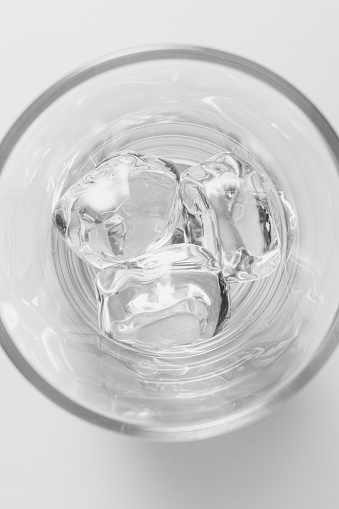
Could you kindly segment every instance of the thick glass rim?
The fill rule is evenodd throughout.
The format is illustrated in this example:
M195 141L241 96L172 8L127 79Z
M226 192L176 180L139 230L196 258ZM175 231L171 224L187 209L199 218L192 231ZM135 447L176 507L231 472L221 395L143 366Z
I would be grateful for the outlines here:
M290 83L264 67L240 56L214 49L192 46L172 45L155 45L131 49L107 55L78 69L57 82L38 97L20 116L8 131L0 144L0 174L16 144L39 115L64 94L78 85L100 74L123 66L155 60L174 59L182 59L213 63L241 71L264 82L292 101L310 120L324 139L339 171L339 138L329 123L316 107ZM0 344L17 369L42 393L64 409L85 420L108 429L153 440L168 441L184 441L215 436L244 426L264 416L302 388L319 370L330 356L339 341L339 310L338 308L325 338L313 359L292 381L273 396L262 400L259 406L229 422L226 417L216 422L187 427L155 427L130 423L101 415L77 403L70 398L61 393L34 370L13 342L0 318Z

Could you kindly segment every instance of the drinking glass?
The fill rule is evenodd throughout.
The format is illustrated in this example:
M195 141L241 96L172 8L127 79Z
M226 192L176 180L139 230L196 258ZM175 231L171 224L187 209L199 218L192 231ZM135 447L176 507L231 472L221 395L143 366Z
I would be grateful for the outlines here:
M10 129L0 145L0 338L3 348L23 375L50 399L82 418L110 429L155 440L172 441L191 440L212 436L244 426L267 414L303 386L319 370L338 342L339 270L339 141L334 131L316 107L291 85L270 71L241 57L212 49L178 46L153 46L113 54L91 63L58 82L31 104ZM52 212L58 197L65 189L114 153L123 150L136 151L173 160L181 172L221 152L227 151L248 162L264 175L269 184L272 209L280 240L281 260L276 270L268 277L256 281L230 284L232 312L230 321L224 331L207 341L184 348L144 350L107 338L98 327L94 283L97 270L78 258L58 237L52 226Z

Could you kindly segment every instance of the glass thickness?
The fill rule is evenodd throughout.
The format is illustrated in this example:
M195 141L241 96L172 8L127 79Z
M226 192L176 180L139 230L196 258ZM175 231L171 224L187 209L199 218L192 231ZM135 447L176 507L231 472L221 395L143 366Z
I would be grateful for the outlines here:
M156 440L190 440L216 435L250 423L267 413L302 386L322 365L337 343L337 325L339 298L336 281L339 274L335 254L339 248L338 213L338 165L339 144L336 134L316 108L299 92L282 79L258 65L236 56L210 49L172 46L141 48L106 57L78 71L56 84L33 103L10 130L0 145L0 198L1 204L0 292L1 344L20 371L48 397L77 415L107 428ZM277 268L266 278L229 286L233 320L212 340L150 356L138 346L114 342L102 334L97 324L95 282L99 291L113 284L109 275L101 281L97 268L76 256L51 227L51 215L57 204L56 197L119 150L141 152L174 162L181 175L221 153L232 154L237 160L246 161L268 184L269 208L264 194L260 206L268 213L271 236L263 235L264 246ZM217 325L221 313L202 304L201 313L210 313ZM60 231L64 229L63 216L53 218ZM179 220L175 243L183 236ZM216 274L206 285L220 285ZM168 187L168 208L174 194ZM196 253L197 260L202 258L202 245ZM123 281L122 294L128 290L128 282ZM127 248L134 249L133 238ZM133 268L137 279L139 267Z

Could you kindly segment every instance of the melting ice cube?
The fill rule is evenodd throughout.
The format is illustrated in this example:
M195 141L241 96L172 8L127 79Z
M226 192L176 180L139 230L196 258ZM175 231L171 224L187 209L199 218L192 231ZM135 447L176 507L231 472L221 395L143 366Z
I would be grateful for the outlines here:
M99 323L102 330L107 336L131 345L157 349L188 344L193 344L211 337L225 326L229 318L230 306L227 286L218 264L209 252L198 246L187 244L176 244L161 248L157 252L144 255L138 259L122 265L118 268L106 268L97 275L96 283Z
M223 152L209 159L203 163L187 169L181 176L184 209L183 211L187 241L204 247L215 256L228 280L235 281L255 280L267 276L276 269L280 261L280 244L267 192L267 186L262 176L251 167L227 152Z
M171 239L182 211L178 170L173 163L156 157L127 152L117 154L94 169L69 188L61 197L56 206L53 213L54 226L68 245L77 255L98 268L103 268L120 263L163 246Z

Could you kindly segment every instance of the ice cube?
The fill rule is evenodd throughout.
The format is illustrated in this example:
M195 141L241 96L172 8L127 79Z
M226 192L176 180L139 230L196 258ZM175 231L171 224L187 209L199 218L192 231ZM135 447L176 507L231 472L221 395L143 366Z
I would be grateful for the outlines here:
M106 268L97 275L96 284L99 324L104 334L116 340L139 347L160 349L169 347L196 344L211 337L225 326L229 318L230 308L228 290L219 266L214 257L206 250L198 246L187 244L175 244L161 248L157 252L147 254L134 261L125 263L118 268Z
M181 176L183 200L184 207L183 211L185 226L186 241L204 247L215 256L228 280L237 282L260 279L267 276L276 269L280 261L280 243L268 195L268 187L263 177L253 168L228 152L223 152L209 159L203 163L187 169Z
M152 156L138 154L131 152L117 154L105 161L74 184L62 195L53 212L53 221L55 228L68 245L77 255L98 268L103 268L124 262L142 254L164 246L171 239L182 212L179 179L179 175L175 166L172 162Z

